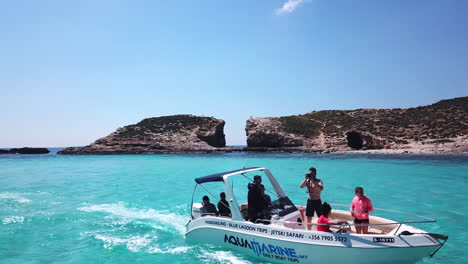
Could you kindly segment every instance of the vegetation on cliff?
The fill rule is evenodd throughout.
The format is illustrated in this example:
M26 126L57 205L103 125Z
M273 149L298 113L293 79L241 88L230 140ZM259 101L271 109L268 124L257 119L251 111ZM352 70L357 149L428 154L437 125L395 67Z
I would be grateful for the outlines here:
M340 136L352 129L357 129L368 133L378 137L384 137L391 141L398 142L404 142L408 140L440 139L460 136L468 134L468 97L462 97L449 100L444 100L431 105L405 109L365 109L336 111L338 110L312 112L302 116L304 119L313 120L324 124L324 133L330 136Z
M190 115L175 115L171 116L167 116L148 118L141 121L136 124L126 126L118 129L113 133L103 138L97 140L93 143L87 146L81 147L71 147L59 152L59 154L128 154L151 153L192 152L210 152L225 147L225 136L223 131L225 122L220 119Z
M115 132L115 137L124 138L128 138L143 137L154 134L173 133L178 133L184 131L190 131L197 127L202 129L201 133L207 128L212 120L211 118L198 116L188 115L175 115L171 116L167 116L148 118L143 120L136 124L127 126Z
M285 132L290 133L302 135L308 138L315 137L319 135L318 130L322 127L321 123L303 116L287 116L279 118L281 123L282 127L281 127Z

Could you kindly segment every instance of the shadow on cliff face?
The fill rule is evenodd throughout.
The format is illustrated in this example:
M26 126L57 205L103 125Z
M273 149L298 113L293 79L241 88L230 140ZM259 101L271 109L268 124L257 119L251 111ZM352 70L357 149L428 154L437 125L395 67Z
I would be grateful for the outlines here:
M224 131L224 120L223 122L216 126L214 134L204 135L197 135L198 138L203 141L209 144L210 146L215 147L225 147L226 143Z
M268 147L272 148L277 147L283 147L285 142L284 141L284 137L281 136L276 134L267 133L259 132L261 133L257 133L250 135L247 139L247 145L250 147Z
M383 149L386 144L387 144L385 140L375 138L371 135L366 135L356 131L350 131L345 134L346 136L347 144L350 148L359 150L362 149Z
M247 147L265 147L270 148L299 147L304 145L302 138L286 137L282 135L274 133L257 132L249 135L247 139Z

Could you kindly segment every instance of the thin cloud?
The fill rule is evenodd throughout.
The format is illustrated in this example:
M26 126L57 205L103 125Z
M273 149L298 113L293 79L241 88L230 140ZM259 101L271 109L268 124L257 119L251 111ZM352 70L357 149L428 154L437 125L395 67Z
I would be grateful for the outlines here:
M276 12L277 15L283 15L281 14L291 13L295 11L297 7L306 1L304 0L289 0L285 3L284 3L282 7L277 9Z

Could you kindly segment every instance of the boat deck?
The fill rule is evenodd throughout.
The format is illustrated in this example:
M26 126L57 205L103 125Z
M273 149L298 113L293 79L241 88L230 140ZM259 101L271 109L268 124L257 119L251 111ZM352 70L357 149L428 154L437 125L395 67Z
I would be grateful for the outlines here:
M341 222L345 221L350 225L344 226L333 225L329 228L334 232L343 231L347 233L356 233L356 229L354 225L354 219L348 211L336 210L332 210L330 217L330 221L335 222ZM390 220L372 216L370 218L370 225L368 231L369 234L388 234L398 226L398 224L390 224L394 222ZM289 227L293 229L307 229L305 224L300 225L296 224L284 224L284 226ZM298 215L296 215L291 217L287 217L289 222L294 222ZM312 224L317 224L318 217L314 216L312 220ZM317 230L317 226L313 225L311 230ZM387 225L380 225L385 224Z
M354 217L351 216L349 211L339 210L333 208L331 213L330 218L332 222L341 222L346 221L350 225L342 227L335 225L331 226L330 228L333 232L337 232L341 230L347 233L356 233L356 229L354 225ZM398 224L391 224L395 222L394 221L374 216L370 216L368 234L388 234L393 230L398 227ZM298 224L297 219L301 217L299 211L295 211L295 212L291 214L281 218L279 222L284 221L284 226L293 229L306 230L306 225L304 224L305 220L303 220L303 224ZM240 206L241 211L247 220L247 203L245 203ZM318 217L315 215L312 220L312 224L317 224ZM312 225L312 230L316 230L317 225ZM301 206L296 206L299 208Z

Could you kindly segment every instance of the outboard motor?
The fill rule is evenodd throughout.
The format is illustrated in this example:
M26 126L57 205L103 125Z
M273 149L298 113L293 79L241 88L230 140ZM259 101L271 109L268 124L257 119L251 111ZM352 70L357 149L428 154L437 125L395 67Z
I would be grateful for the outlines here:
M193 203L192 208L192 213L191 211L192 219L200 218L199 217L201 216L200 209L201 209L203 205L200 203Z

